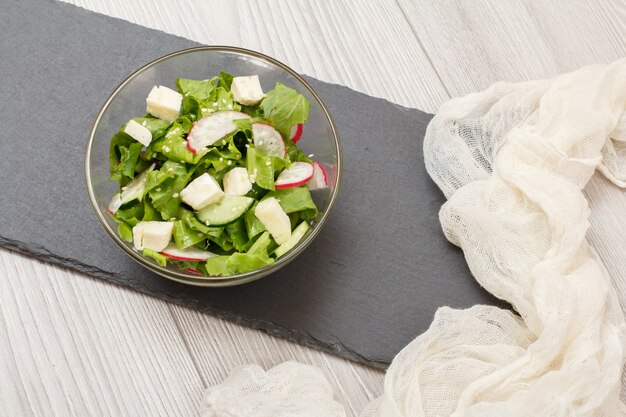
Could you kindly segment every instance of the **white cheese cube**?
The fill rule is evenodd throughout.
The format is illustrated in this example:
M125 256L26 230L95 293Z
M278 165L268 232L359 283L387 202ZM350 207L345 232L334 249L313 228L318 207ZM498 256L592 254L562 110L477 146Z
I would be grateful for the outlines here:
M252 76L246 76L234 77L231 86L231 91L235 100L240 103L246 105L255 105L265 97L257 75Z
M133 241L135 248L139 250L150 249L159 252L167 247L171 239L174 223L172 222L150 221L140 222L132 228L133 234Z
M224 193L220 187L219 183L211 176L207 172L192 181L187 186L180 194L182 200L196 210L199 210L217 201L223 197Z
M238 196L242 196L247 194L252 188L252 184L249 178L248 172L246 168L242 167L236 167L231 170L224 175L223 180L224 192L229 195Z
M278 245L286 242L291 237L291 223L289 217L282 208L276 198L272 197L259 202L255 210L255 215L270 233Z
M155 86L150 92L146 100L148 113L161 119L171 122L178 118L183 97L183 96L177 92L164 86Z
M147 147L150 143L152 139L152 135L150 130L133 120L131 120L125 125L124 132L140 143Z

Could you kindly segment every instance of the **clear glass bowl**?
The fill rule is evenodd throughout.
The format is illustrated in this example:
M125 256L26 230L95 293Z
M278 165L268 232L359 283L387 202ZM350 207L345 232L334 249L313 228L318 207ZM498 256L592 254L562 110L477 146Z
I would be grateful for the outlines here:
M100 222L108 234L126 254L145 267L164 277L187 284L202 286L231 286L253 281L278 270L297 257L321 231L336 201L341 181L341 149L336 128L327 109L310 85L292 69L272 58L256 52L239 48L220 46L204 46L179 51L160 58L139 69L122 82L106 101L95 122L88 141L85 162L85 172L89 198ZM223 71L236 75L259 75L264 92L270 90L278 81L297 90L307 98L311 105L310 116L298 145L307 154L312 154L326 169L330 188L311 192L320 212L309 232L296 247L268 267L228 277L202 277L180 270L175 266L161 267L151 259L144 257L134 249L133 244L124 241L117 235L117 225L107 211L110 199L117 190L117 184L109 179L109 145L111 136L132 117L142 116L146 111L145 99L153 85L163 85L175 89L175 78L206 79Z

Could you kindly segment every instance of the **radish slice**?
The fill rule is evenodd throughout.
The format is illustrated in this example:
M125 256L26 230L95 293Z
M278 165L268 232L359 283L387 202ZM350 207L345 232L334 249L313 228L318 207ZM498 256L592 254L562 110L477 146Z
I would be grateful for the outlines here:
M199 270L195 268L189 267L190 268L186 268L185 271L196 275L202 275L202 272Z
M294 125L291 129L290 135L290 139L295 143L301 138L303 131L303 124L299 123L301 124Z
M198 249L194 247L190 247L183 250L178 249L175 244L170 244L160 253L163 255L175 260L186 261L205 261L210 258L216 256L216 255L210 252Z
M187 147L193 154L208 146L212 145L220 139L236 130L237 127L232 120L245 119L252 117L247 114L235 111L219 111L202 118L194 123L187 137Z
M283 158L286 153L286 147L283 139L279 132L275 130L273 126L263 123L253 123L252 125L254 145L258 149L260 153L266 156L271 156Z
M326 173L322 166L319 162L315 161L313 163L314 172L312 177L307 183L307 187L311 190L323 189L328 187L328 182Z
M308 182L313 177L314 169L312 164L304 162L296 162L291 165L291 167L281 172L275 182L275 188L280 189L294 187L302 185Z

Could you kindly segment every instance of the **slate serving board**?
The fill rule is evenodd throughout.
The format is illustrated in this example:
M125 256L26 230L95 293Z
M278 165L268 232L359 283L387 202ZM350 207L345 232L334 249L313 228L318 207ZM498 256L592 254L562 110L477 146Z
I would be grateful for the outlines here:
M307 77L329 108L340 132L344 154L344 181L338 203L321 235L299 258L272 276L243 286L217 289L191 287L168 281L137 265L112 242L96 219L87 197L83 171L84 149L93 119L112 90L131 72L159 56L198 44L181 38L49 0L22 1L2 0L2 35L0 39L0 117L1 122L0 245L4 247L183 305L373 366L384 367L408 343L428 327L437 308L444 305L460 307L497 302L473 280L460 250L447 242L440 230L437 213L445 199L427 175L423 165L422 144L423 133L432 115Z

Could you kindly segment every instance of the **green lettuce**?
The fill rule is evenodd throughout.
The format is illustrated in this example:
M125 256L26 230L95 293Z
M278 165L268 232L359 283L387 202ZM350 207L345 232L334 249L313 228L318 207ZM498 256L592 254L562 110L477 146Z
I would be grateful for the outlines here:
M168 258L160 253L150 249L145 248L147 249L143 249L143 255L149 257L153 259L157 262L158 265L165 267L167 263Z
M193 169L188 170L184 164L168 161L162 167L159 174L150 175L150 172L147 177L149 182L153 176L161 176L156 180L160 183L148 191L148 194L154 207L161 215L164 220L168 220L176 216L179 210L181 203L180 193L187 185L193 173ZM152 182L148 185L153 186Z
M195 80L178 78L176 81L176 85L179 92L181 94L184 96L190 96L198 100L209 100L214 96L215 92L215 88L214 80Z
M275 197L279 202L284 211L288 214L297 212L302 219L309 219L314 218L317 214L317 208L307 187L304 184L303 186L280 189L270 192L263 198Z
M274 88L268 92L266 96L259 104L258 115L269 121L276 130L279 131L284 138L289 138L292 126L306 122L308 118L310 110L310 105L306 98L296 91L296 90L277 82Z
M246 164L248 172L251 177L251 180L254 179L253 183L262 188L268 190L275 190L274 181L274 170L273 165L274 163L273 158L261 155L251 146L247 152Z

